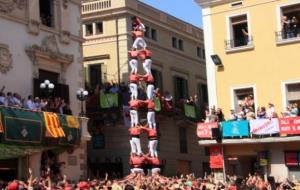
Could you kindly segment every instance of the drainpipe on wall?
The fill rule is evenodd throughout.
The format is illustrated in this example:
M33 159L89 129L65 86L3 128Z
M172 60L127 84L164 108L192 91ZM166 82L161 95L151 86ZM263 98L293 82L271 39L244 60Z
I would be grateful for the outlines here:
M120 59L119 44L119 35L118 22L118 18L116 18L116 35L117 51L117 63L118 71L117 69L118 73L118 84L119 86L121 82L120 79Z

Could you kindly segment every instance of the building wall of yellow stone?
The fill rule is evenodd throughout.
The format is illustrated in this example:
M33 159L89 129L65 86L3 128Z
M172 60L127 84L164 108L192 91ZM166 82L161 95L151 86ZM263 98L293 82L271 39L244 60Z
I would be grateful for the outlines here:
M279 26L282 18L278 15L279 6L295 2L290 0L281 0L277 1L269 0L243 0L243 6L232 8L229 3L211 7L211 16L213 43L213 47L214 53L219 55L224 65L224 70L220 71L216 70L216 76L217 98L218 106L224 109L227 116L232 105L231 88L253 85L256 89L256 94L254 94L258 106L266 106L270 102L274 102L277 112L284 111L284 102L281 82L300 80L298 66L300 43L293 43L280 45L276 43L275 32L281 30ZM232 15L248 13L249 30L253 38L254 49L245 51L226 53L224 46L224 40L228 40L227 17Z

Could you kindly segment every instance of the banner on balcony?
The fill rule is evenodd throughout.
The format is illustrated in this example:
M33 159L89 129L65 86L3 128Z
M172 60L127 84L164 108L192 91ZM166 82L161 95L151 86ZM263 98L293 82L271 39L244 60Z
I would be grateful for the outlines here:
M157 112L161 111L161 103L159 98L155 97L154 100L155 106L154 110Z
M213 169L222 169L223 167L223 159L222 148L218 146L213 146L209 148L210 152L210 168Z
M291 135L300 134L300 117L291 117L287 118L279 118L279 122L280 134L283 135Z
M100 107L103 108L107 108L118 107L118 94L116 93L101 93L100 96Z
M81 134L80 125L77 117L66 115L58 115L59 120L63 131L65 135L64 137L59 138L58 144L63 145L67 145L65 146L79 144L80 142Z
M0 108L0 111L3 118L4 134L2 137L2 142L8 144L34 145L41 145L44 135L44 127L43 119L41 113L37 112L23 110L19 109L9 108Z
M2 121L2 115L0 111L0 133L3 133L4 131L4 127Z
M249 135L249 128L248 130L249 122L247 120L243 120L241 121L237 121L223 122L221 123L222 129L222 133L223 137L248 137Z
M279 130L278 119L258 119L256 120L250 120L250 132L251 134L260 135L266 135L279 133Z
M47 128L46 135L48 137L58 138L61 137L65 137L65 134L63 129L62 128L61 123L57 114L56 113L48 112L43 112L45 122L46 130Z
M297 152L286 152L285 155L285 164L288 166L298 166L298 156Z
M212 128L218 128L218 124L217 122L213 122L211 123L197 123L197 136L200 138L212 138Z
M196 109L194 105L192 105L184 104L184 108L185 116L191 118L196 118Z

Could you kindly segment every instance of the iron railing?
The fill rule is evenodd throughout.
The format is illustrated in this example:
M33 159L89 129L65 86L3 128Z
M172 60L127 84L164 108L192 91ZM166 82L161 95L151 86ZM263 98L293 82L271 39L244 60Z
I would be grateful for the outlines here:
M298 39L296 38L300 39L300 32L296 31L282 31L284 30L275 32L276 41L279 42L286 40L287 40Z
M253 40L252 36L248 36L248 37L241 38L237 38L229 40L225 40L225 49L228 50L236 48L251 46L253 45Z

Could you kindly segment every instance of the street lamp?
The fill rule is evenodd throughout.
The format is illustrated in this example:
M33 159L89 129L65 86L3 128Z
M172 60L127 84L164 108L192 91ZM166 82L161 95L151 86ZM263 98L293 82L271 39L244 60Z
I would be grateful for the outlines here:
M80 102L81 100L81 111L80 116L84 116L85 115L83 109L83 102L87 99L88 95L88 91L85 90L81 88L78 90L77 91L77 98Z
M45 98L50 98L48 97L50 93L52 93L55 86L55 85L48 80L45 80L44 82L40 84L40 89L46 92L46 96L48 96Z

